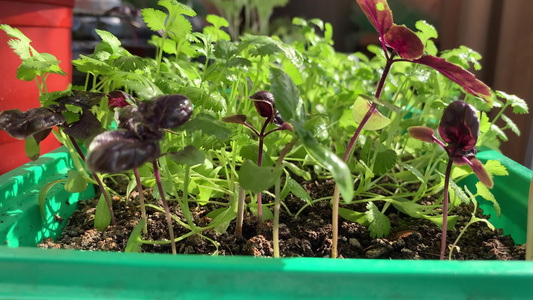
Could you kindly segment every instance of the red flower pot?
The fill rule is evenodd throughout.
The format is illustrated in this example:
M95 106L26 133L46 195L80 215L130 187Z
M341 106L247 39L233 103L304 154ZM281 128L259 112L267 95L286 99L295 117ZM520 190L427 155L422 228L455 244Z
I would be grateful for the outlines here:
M0 0L0 24L7 24L18 29L32 40L32 46L41 53L46 52L53 54L61 62L60 66L68 75L64 77L56 74L51 74L46 81L49 92L66 89L71 80L72 67L71 62L72 53L71 44L72 10L75 0ZM0 35L0 64L2 68L0 75L0 111L17 108L23 111L40 106L38 98L39 93L35 82L26 82L16 78L16 71L21 61L12 51L7 42L10 38L1 30ZM10 137L5 132L0 131L0 175L29 161L25 154L24 141L17 140ZM41 143L41 154L51 151L60 145L52 135Z

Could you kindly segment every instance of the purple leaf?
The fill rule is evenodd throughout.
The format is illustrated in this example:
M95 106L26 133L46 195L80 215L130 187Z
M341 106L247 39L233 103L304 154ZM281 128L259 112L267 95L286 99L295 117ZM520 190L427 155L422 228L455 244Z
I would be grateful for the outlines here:
M37 143L50 133L50 130L55 126L61 125L65 123L65 118L62 114L54 112L47 108L42 107L30 109L24 113L17 109L2 111L0 114L0 130L4 130L11 136L17 139L25 139L35 134L39 133Z
M116 173L121 172L142 166L146 162L152 161L158 158L160 154L160 149L158 141L145 141L141 140L132 132L124 130L117 130L113 131L108 131L98 135L94 138L90 145L86 162L88 167L93 171L103 173Z
M428 127L422 126L413 126L408 128L408 131L411 137L424 142L433 143L437 143L437 139L434 135L434 130Z
M57 112L67 111L68 109L66 106L67 104L77 106L85 109L89 109L94 106L99 104L101 100L105 95L104 93L94 92L77 91L73 91L73 95L69 95L63 96L53 101L57 103L57 108L52 105L50 107Z
M192 104L188 98L180 94L174 94L170 95L164 95L148 101L143 101L139 103L139 111L142 115L145 121L153 126L157 129L169 129L178 127L188 121L192 115L193 111Z
M267 91L260 91L249 97L250 99L254 101L254 104L259 115L266 118L269 118L269 120L273 118L275 114L274 103L274 99L273 94Z
M488 87L482 82L475 78L473 74L457 65L446 61L445 59L429 55L425 55L420 58L413 60L413 62L425 65L434 68L448 78L461 86L468 93L481 98L487 102L492 104L492 96Z
M472 169L478 178L486 187L491 188L493 187L493 181L490 175L486 170L483 165L478 159L474 158L470 160L472 164L472 166L471 164Z
M64 129L64 132L75 139L84 140L88 139L104 131L100 122L92 112L88 109L84 109L82 114L79 120L69 125L69 127Z
M392 12L390 9L386 0L357 0L357 2L372 25L378 32L382 37L393 25L393 19Z
M390 47L396 51L402 58L411 60L419 58L423 55L424 51L424 45L416 34L405 26L393 25L386 33L384 36L385 43Z
M479 133L479 121L476 109L470 105L463 101L454 101L445 110L438 127L439 133L444 141L454 147L463 151L469 150L475 147Z

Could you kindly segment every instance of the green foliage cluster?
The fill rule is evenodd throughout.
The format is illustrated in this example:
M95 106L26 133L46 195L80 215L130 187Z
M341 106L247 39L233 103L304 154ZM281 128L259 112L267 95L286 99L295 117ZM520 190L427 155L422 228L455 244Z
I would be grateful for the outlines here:
M333 178L339 187L342 197L340 217L368 226L373 237L386 237L392 228L384 212L393 208L414 218L424 218L442 226L441 206L446 153L436 145L428 144L410 138L406 128L413 126L427 126L436 129L444 108L453 101L463 98L478 109L481 121L478 148L497 149L501 141L508 140L506 131L519 132L508 113L528 113L527 106L523 100L500 91L494 92L494 106L500 109L495 118L489 119L487 112L492 108L479 98L465 94L461 87L434 69L418 64L398 62L392 66L379 101L372 98L386 63L386 55L381 47L369 46L372 57L359 53L339 53L334 50L331 25L317 19L309 20L294 18L293 24L304 39L290 43L284 43L280 37L246 34L234 42L226 32L229 22L219 16L207 15L208 25L200 32L192 32L188 17L196 15L192 9L174 0L160 0L159 7L142 10L143 19L155 33L150 42L157 47L156 58L144 58L130 54L110 32L97 30L102 40L91 53L73 61L73 65L87 76L86 86L75 86L70 89L105 93L121 90L137 97L140 101L166 94L183 94L195 105L192 119L175 131L167 130L161 146L161 153L176 152L194 146L194 158L187 158L187 154L162 156L158 160L161 170L161 183L169 201L179 201L186 220L173 216L173 220L191 231L177 241L212 228L222 233L236 217L239 185L251 193L263 192L275 196L268 190L277 182L285 183L280 194L281 199L292 193L306 201L299 212L288 212L296 216L307 207L318 201L330 201L332 197L312 199L300 183L304 180ZM264 140L263 166L257 166L257 143L247 128L221 122L225 116L237 114L247 115L249 124L263 124L248 96L260 90L270 90L274 96L276 108L284 119L293 126L295 132L277 131ZM38 86L42 90L47 73L61 73L56 59L51 54L39 54L29 45L30 41L16 30L2 26L14 39L8 43L23 60L17 76L25 80L42 79ZM357 98L375 101L382 116L390 121L389 125L378 131L364 130L356 144L354 156L345 162L341 159L357 126L353 118L353 108ZM487 188L478 183L476 195L460 186L461 179L473 175L470 169L458 166L453 169L450 193L451 207L470 202L477 196L487 199L498 209L497 201ZM440 57L463 67L479 69L481 56L473 50L463 47L439 53ZM201 228L192 222L188 202L217 204L219 208L210 213L211 223ZM418 21L416 34L424 44L427 54L438 55L438 51L433 41L437 36L436 28L423 21ZM113 125L113 113L108 107L105 99L92 110L106 129ZM89 176L77 176L76 172L83 172L83 167L79 167L65 181L65 188L75 192L85 187ZM138 251L141 243L163 243L167 241L148 241L141 239L144 220L132 234L127 250ZM138 169L143 187L155 187L154 166L147 164ZM506 169L497 161L489 161L484 166L490 174L496 176L506 175ZM97 208L99 228L104 228L110 221L102 199ZM133 172L105 174L104 177L124 176L129 178L128 194L137 186ZM297 141L278 166L274 164L283 149L295 137ZM354 211L353 204L366 203L367 212ZM258 211L254 195L247 205L252 212ZM421 205L420 201L429 197L437 199L433 205ZM266 202L262 211L269 212L272 204ZM498 120L505 121L504 127L496 126ZM449 226L453 226L455 216L450 216ZM153 197L162 198L156 188Z

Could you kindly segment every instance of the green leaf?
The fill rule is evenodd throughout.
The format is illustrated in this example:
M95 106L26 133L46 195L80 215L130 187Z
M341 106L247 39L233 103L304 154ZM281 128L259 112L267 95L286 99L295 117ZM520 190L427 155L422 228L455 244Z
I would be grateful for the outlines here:
M499 205L494 196L482 182L477 182L476 184L477 194L484 198L486 200L493 203L493 206L496 212L497 212L497 216L500 217L501 213L501 209Z
M236 205L232 205L232 206L226 209L223 209L223 211L214 216L210 223L210 226L214 226L214 229L217 233L222 234L226 231L230 224L230 223L237 215Z
M132 231L128 239L127 246L126 244L125 252L133 253L137 253L141 251L142 242L142 231L146 223L146 219L142 218Z
M102 40L102 42L108 44L111 48L113 52L114 53L120 52L119 51L119 49L121 45L121 43L119 39L111 33L107 31L103 30L95 29L96 33L99 35Z
M227 140L233 131L227 127L225 123L216 119L209 115L205 114L199 114L193 119L182 125L180 129L186 130L191 133L200 130L205 134L216 136L218 139Z
M253 161L247 160L243 164L238 172L239 176L239 183L243 189L251 191L253 193L259 193L269 189L271 187L279 180L281 175L282 169L281 167L260 167L256 165Z
M369 226L370 222L367 217L366 213L363 213L344 208L340 207L339 208L339 216L340 216L346 220L353 222L355 222L364 226Z
M206 17L206 21L210 23L216 28L218 29L222 27L228 27L229 25L228 21L222 17L212 14L208 14Z
M141 9L142 16L144 21L151 30L156 31L165 29L165 20L167 16L163 11L158 10L151 8Z
M242 146L242 147L239 153L242 157L248 160L250 160L257 164L258 164L258 146L259 145L256 144L252 145L248 145ZM262 166L268 167L269 166L273 166L275 163L266 153L263 149L263 157Z
M482 133L489 131L490 129L491 124L489 118L486 113L482 112L480 114L480 120L479 131Z
M105 62L84 55L80 55L80 58L71 62L80 72L85 73L97 74L106 75L110 75L115 69L109 65Z
M436 28L432 25L427 22L428 21L422 20L420 20L415 23L415 27L420 31L422 32L425 38L425 39L436 38L434 39L438 38L438 34Z
M492 175L503 176L508 176L509 174L505 166L501 164L501 162L497 160L488 160L484 165L485 168L488 173Z
M426 219L432 222L441 228L442 228L443 224L443 217L441 216L425 216L425 220ZM458 219L458 216L448 216L447 230L453 230Z
M370 224L368 228L370 232L370 236L374 238L381 238L388 235L390 231L391 226L390 221L378 208L372 201L367 204L367 211L365 214Z
M291 191L293 195L305 201L310 205L312 204L312 199L308 192L296 181L288 176L288 180L286 182L287 188Z
M32 161L34 161L38 159L40 155L40 146L32 135L25 140L25 148L26 156Z
M294 120L298 121L301 120L298 114L294 113L297 111L299 100L299 93L298 89L289 75L282 70L277 68L271 68L270 72L270 77L272 93L274 97L275 101L275 105L280 113L284 120L290 122Z
M83 191L87 189L88 185L87 181L84 178L78 171L74 170L70 169L72 170L68 170L67 176L67 180L65 186L65 190L71 193L78 193Z
M174 160L179 163L187 166L191 166L203 163L205 159L204 153L192 145L188 145L182 150L177 152L171 153L169 153L169 156Z
M520 130L516 124L515 124L513 120L505 115L502 114L501 117L506 123L509 128L517 135L520 136Z
M111 215L106 201L103 192L100 196L95 212L94 223L94 227L98 229L98 231L102 231L106 229L105 228L109 226L111 222Z
M170 37L173 39L178 41L183 39L189 34L192 32L192 26L190 22L182 16L180 15L175 18L168 28L168 32Z
M46 215L45 217L44 207L46 199L46 196L53 186L61 182L65 182L65 179L59 179L61 180L56 180L48 183L39 191L38 200L39 206L43 220L47 221L46 220Z
M304 129L300 123L294 123L293 126L297 135L298 135L308 153L318 162L324 165L331 173L336 183L339 187L342 197L346 203L350 203L353 199L353 183L350 170L344 161L337 156L336 156L334 152L317 142L310 131Z
M470 200L463 190L454 182L450 180L451 193L449 194L450 202L455 206L459 205L461 203L458 203L452 199L454 194L462 203L466 204L470 204Z
M136 56L122 56L113 61L113 65L121 69L122 70L132 72L136 70L142 69L146 67L146 63L143 58Z
M352 110L352 114L354 121L359 125L371 107L371 105L363 96L359 96L354 103ZM389 125L391 121L383 115L376 109L372 115L362 129L369 130L379 130Z
M190 7L175 0L162 0L158 2L158 5L163 6L168 9L170 16L177 16L182 14L188 16L192 17L196 16L196 12Z
M215 44L214 49L214 53L215 57L226 60L228 60L236 54L238 53L238 49L235 43L228 41L224 40L220 40Z
M303 82L302 76L300 72L293 63L289 61L283 65L284 69L284 70L290 77L293 81L296 86L301 85Z
M381 175L385 174L391 169L395 166L398 160L397 153L392 149L387 149L383 151L379 151L376 156L376 159L374 165L373 172L376 174Z
M262 221L264 222L268 220L273 219L273 214L269 207L265 204L262 204ZM258 215L258 211L257 208L258 206L256 202L252 203L249 206L250 211L256 216Z
M506 103L510 103L510 104L513 108L513 112L517 114L524 114L528 113L528 106L526 102L522 99L514 95L510 95L504 92L500 91L496 91L497 96L506 100Z

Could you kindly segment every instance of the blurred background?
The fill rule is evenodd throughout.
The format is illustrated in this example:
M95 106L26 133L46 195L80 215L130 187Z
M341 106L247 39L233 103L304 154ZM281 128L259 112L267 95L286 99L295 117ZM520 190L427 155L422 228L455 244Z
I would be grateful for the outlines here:
M465 45L480 53L483 57L481 70L475 72L476 76L492 88L514 94L523 99L533 108L533 22L533 0L388 0L396 24L404 24L413 29L416 21L425 20L436 27L439 34L436 43L440 50L450 49ZM346 52L365 51L369 44L378 42L378 36L354 0L178 0L196 9L198 16L190 19L194 30L202 30L206 15L212 13L221 15L230 20L229 34L235 38L239 32L252 31L263 34L276 34L287 40L299 38L291 25L292 17L319 18L333 25L333 36L336 50ZM49 13L59 5L72 11L72 59L76 59L81 54L90 54L99 40L94 29L107 30L117 36L128 51L139 56L154 56L155 48L148 43L152 32L143 24L140 9L157 6L157 0L0 0L2 8L13 3L27 3L21 8L17 8L17 13L28 13L37 4L50 7ZM533 146L532 115L522 115L510 114L521 131L521 135L508 134L509 141L502 145L502 152L514 160L533 169ZM41 46L34 45L42 52L56 53L59 45ZM0 109L11 109L3 104L11 96L2 94L3 86L0 90ZM85 77L73 72L72 79L74 84L84 84ZM4 23L11 13L0 12L0 23ZM267 23L259 22L259 15L271 17ZM4 36L0 36L1 49L9 49L4 46ZM39 39L39 35L35 33L31 40ZM69 71L70 66L61 65ZM62 28L70 25L59 24ZM60 59L67 63L70 59ZM256 6L262 9L249 9Z

